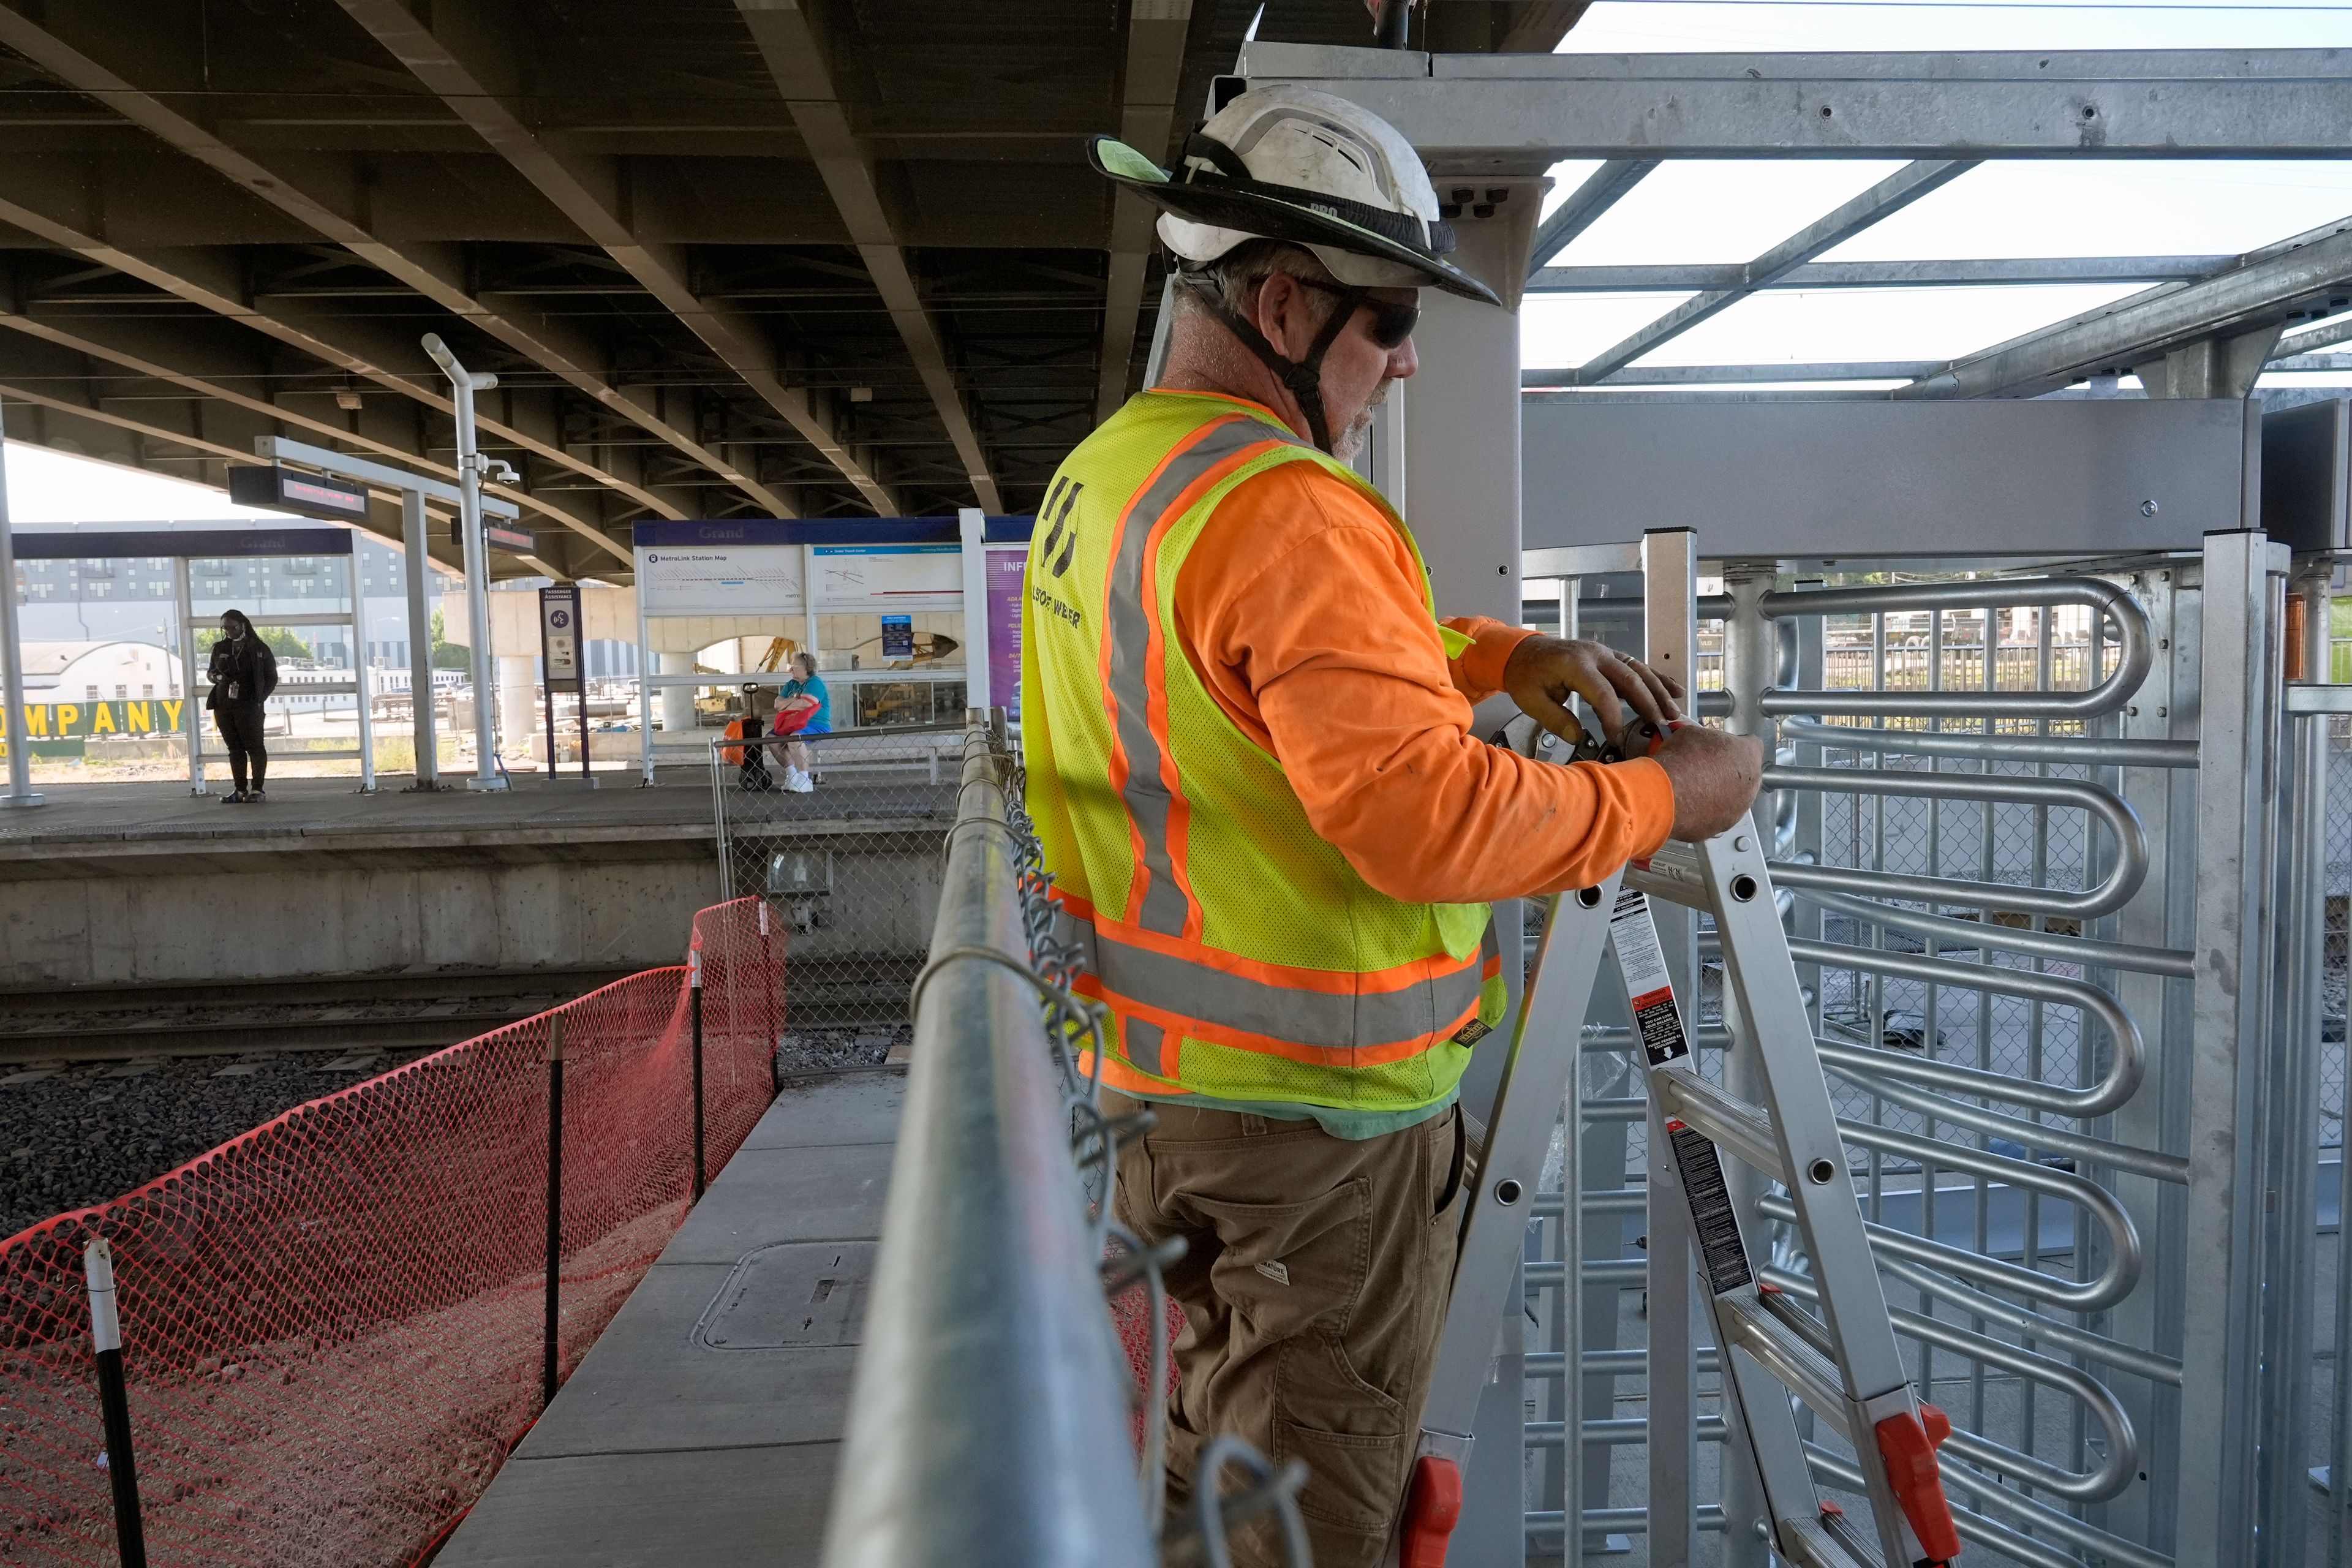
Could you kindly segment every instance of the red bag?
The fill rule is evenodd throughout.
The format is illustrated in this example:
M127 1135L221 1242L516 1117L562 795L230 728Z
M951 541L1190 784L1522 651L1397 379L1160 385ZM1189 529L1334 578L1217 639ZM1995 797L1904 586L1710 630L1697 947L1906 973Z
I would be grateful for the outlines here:
M781 701L771 732L779 735L789 735L800 732L813 719L820 706L816 699L804 695L796 695Z

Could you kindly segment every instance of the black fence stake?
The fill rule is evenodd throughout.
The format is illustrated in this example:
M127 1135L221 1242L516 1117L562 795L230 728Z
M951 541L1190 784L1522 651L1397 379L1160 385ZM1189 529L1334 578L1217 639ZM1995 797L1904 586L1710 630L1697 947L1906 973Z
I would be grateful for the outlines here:
M89 1299L92 1336L102 1410L106 1458L117 1529L120 1560L124 1568L145 1568L147 1561L130 1423L113 1268L109 1243L98 1237L85 1246L85 1269Z
M693 1104L693 1162L692 1199L698 1204L706 1190L703 989L702 956L698 947L688 949L688 965L692 1043Z
M564 1015L559 1011L551 1017L548 1050L550 1099L547 1167L546 1238L542 1384L543 1404L551 1404L557 1391L559 1379L559 1323L562 1237L562 1141L564 1070L563 1044Z

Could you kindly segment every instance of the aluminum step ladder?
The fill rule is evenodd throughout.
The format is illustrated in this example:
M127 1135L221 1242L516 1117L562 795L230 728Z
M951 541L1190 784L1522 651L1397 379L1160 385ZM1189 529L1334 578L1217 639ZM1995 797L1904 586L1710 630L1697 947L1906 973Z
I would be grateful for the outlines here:
M1497 1327L1511 1306L1528 1218L1551 1134L1578 1067L1587 1008L1606 960L1618 966L1647 1068L1649 1131L1655 1180L1678 1187L1680 1202L1651 1212L1688 1213L1686 1237L1651 1236L1654 1310L1684 1297L1661 1279L1692 1256L1723 1354L1722 1409L1732 1436L1725 1466L1752 1465L1770 1543L1783 1560L1810 1568L1936 1568L1960 1551L1935 1455L1949 1423L1914 1394L1896 1342L1755 825L1748 820L1701 846L1674 845L1596 888L1554 897L1486 1131L1433 1373L1398 1557L1403 1568L1441 1568L1466 1467L1475 1409L1495 1362ZM1760 1086L1753 1103L1700 1078L1650 910L1654 897L1713 916L1720 938L1736 1080ZM1757 1274L1768 1223L1725 1179L1726 1155L1785 1190L1793 1206L1819 1313ZM1853 1445L1868 1484L1872 1521L1862 1526L1817 1493L1790 1396ZM1568 1521L1570 1556L1581 1530Z

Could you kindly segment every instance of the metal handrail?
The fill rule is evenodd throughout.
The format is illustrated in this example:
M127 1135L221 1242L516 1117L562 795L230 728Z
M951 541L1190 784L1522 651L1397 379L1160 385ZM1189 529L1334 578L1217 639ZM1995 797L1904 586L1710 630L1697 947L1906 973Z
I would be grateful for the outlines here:
M1018 870L1000 760L982 728L966 733L958 821L998 829L955 833L950 844L930 963L915 1001L913 1048L907 1096L824 1559L828 1567L1141 1568L1156 1560L1134 1467L1122 1352L1104 1305L1099 1246L1077 1170L1018 903Z
M2079 890L1814 865L1775 859L1769 866L1777 884L1799 889L1825 888L1870 897L2087 919L2116 911L2130 900L2145 880L2150 858L2146 833L2135 811L2112 791L2088 782L1977 773L1919 773L1901 770L1773 767L1763 772L1764 788L2021 804L2080 809L2106 825L2116 841L2116 853L2105 879L2095 888Z
M2137 691L2153 664L2154 641L2147 613L2122 587L2099 577L2055 576L2033 579L1995 579L1956 583L1772 592L1760 596L1760 614L1770 619L1863 613L2078 605L2112 619L2117 628L2118 661L2116 671L2096 685L2079 691L1954 689L1900 691L1768 689L1760 694L1760 710L1767 714L1985 716L2017 718L2089 719L2117 710Z

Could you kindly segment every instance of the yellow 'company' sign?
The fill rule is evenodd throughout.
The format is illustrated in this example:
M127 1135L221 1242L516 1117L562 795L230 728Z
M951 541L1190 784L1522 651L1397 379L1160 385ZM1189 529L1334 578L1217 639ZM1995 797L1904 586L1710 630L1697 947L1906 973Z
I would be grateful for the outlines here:
M174 733L181 730L186 700L175 699L26 705L22 730L28 740L84 738L110 735L145 735ZM0 740L11 732L4 705L0 706Z

